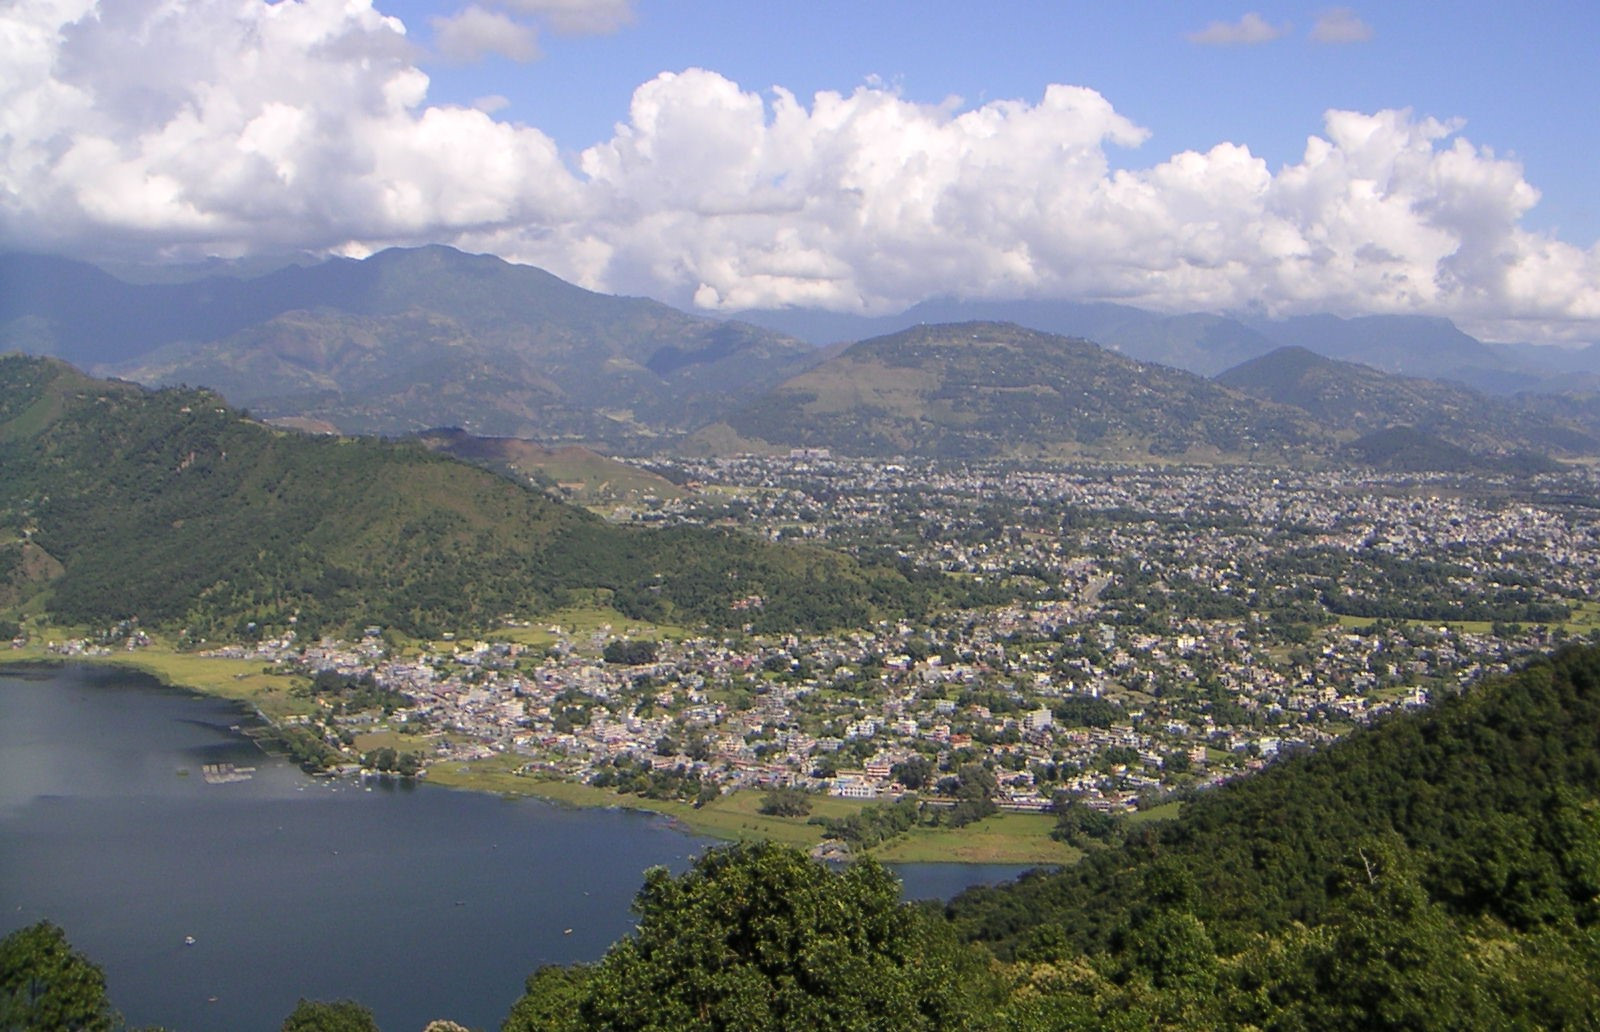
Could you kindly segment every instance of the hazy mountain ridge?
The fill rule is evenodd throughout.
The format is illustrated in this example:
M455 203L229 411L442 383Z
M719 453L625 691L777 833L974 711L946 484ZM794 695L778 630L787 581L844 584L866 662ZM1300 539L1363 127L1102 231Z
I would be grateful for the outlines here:
M1600 449L1600 440L1571 421L1559 419L1516 402L1487 396L1457 384L1389 374L1361 364L1327 358L1305 347L1286 346L1220 374L1214 381L1259 399L1297 407L1340 435L1365 435L1404 425L1445 440L1469 452L1496 454L1517 451L1556 452L1570 455L1591 454Z
M1344 318L1326 314L1275 319L1223 313L1164 314L1119 304L1028 300L992 301L945 298L923 302L896 314L872 317L798 309L753 310L737 313L741 319L820 344L885 335L928 322L1006 321L1065 336L1084 337L1133 358L1210 376L1284 346L1300 346L1327 357L1360 363L1388 372L1425 378L1455 380L1482 391L1498 394L1565 389L1574 373L1600 380L1600 347L1568 348L1515 344L1488 344L1468 335L1445 318L1379 315Z
M810 363L814 350L797 340L751 326L693 316L648 299L613 297L585 290L538 269L436 246L383 252L363 261L337 259L313 266L291 266L250 280L216 277L194 282L134 286L80 263L26 256L0 258L0 343L48 354L148 384L203 383L272 415L324 418L347 430L405 432L451 423L481 432L563 439L631 440L688 429Z
M775 331L688 315L651 300L597 295L537 269L435 246L277 269L254 277L177 275L136 286L81 263L32 256L0 255L0 342L90 363L98 370L149 384L202 384L270 419L357 433L403 434L456 425L476 435L597 444L614 453L661 451L692 432L688 447L700 451L820 446L871 454L926 453L951 457L1022 453L1117 458L1142 456L1280 461L1402 425L1442 438L1484 460L1525 451L1579 456L1600 450L1600 407L1578 368L1600 354L1483 345L1441 318L1312 316L1276 321L1203 314L1164 315L1113 303L927 301L897 316L868 319L821 312L750 313L752 318L824 339L866 328L892 330L870 341L927 331L977 313L992 327L1004 315L1051 343L1036 357L1013 350L999 366L953 352L881 361L861 344L812 347ZM1386 374L1377 365L1423 370L1450 364L1506 391L1559 379L1568 392L1491 400L1458 385ZM1406 446L1407 463L1429 455L1459 466L1449 449ZM1208 374L1241 394L1219 395L1197 384L1192 372ZM1294 371L1278 348L1285 339L1301 350ZM1073 352L1058 343L1070 336L1097 342Z
M1000 323L971 323L920 327L858 343L823 364L793 378L728 418L721 442L715 428L690 440L706 447L726 446L726 431L735 434L743 446L824 447L855 455L909 454L961 458L1030 454L1117 458L1144 455L1179 457L1277 459L1318 446L1321 429L1295 410L1253 400L1184 371L1136 362L1088 342Z

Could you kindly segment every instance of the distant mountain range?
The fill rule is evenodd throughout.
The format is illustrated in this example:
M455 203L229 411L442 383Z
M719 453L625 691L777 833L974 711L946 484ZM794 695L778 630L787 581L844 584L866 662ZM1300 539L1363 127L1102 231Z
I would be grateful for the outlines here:
M591 440L619 446L694 427L813 362L814 349L794 338L753 326L692 316L650 300L607 296L584 290L534 268L439 247L384 251L364 261L334 260L310 267L289 267L251 279L216 277L182 283L129 284L84 264L28 255L0 258L0 344L61 358L94 371L152 384L201 383L264 414L325 419L346 432L404 433L442 425L549 440Z
M1510 449L1584 455L1600 450L1600 437L1522 402L1489 397L1454 383L1388 374L1366 365L1327 358L1303 347L1287 345L1218 375L1214 382L1263 400L1296 407L1340 435L1364 435L1400 425L1443 438L1468 451L1492 452Z
M714 452L823 447L845 454L957 457L1041 456L1119 460L1161 458L1201 461L1298 462L1342 457L1386 466L1392 457L1375 437L1372 450L1341 448L1360 437L1402 427L1412 432L1406 462L1434 454L1453 468L1544 469L1546 453L1575 456L1600 452L1600 438L1576 424L1452 384L1402 377L1319 356L1301 348L1280 348L1210 379L1170 367L1135 361L1084 340L1044 333L1005 322L925 325L856 343L690 438L684 447ZM1450 439L1452 449L1416 449L1417 434Z
M1346 319L1324 314L1278 320L1199 313L1167 315L1118 304L1050 301L974 301L939 299L926 301L895 315L869 317L796 309L739 312L739 319L821 344L885 335L920 324L977 321L1011 322L1052 333L1089 339L1129 357L1211 376L1282 346L1299 346L1322 355L1412 377L1453 380L1487 393L1510 394L1523 391L1592 390L1600 386L1600 346L1565 348L1519 344L1487 344L1460 331L1448 319L1414 316L1369 316Z
M437 246L231 276L224 265L171 271L132 283L82 263L34 256L0 256L0 345L63 358L100 373L152 384L202 384L275 423L302 428L399 435L452 426L474 437L534 439L547 445L589 444L615 455L684 448L698 452L819 446L854 454L1019 455L1301 462L1316 457L1377 462L1402 440L1404 460L1538 468L1541 458L1600 455L1600 395L1586 388L1600 362L1588 351L1483 344L1444 320L1407 317L1253 319L1211 314L1164 315L1107 303L929 301L894 317L869 319L808 311L747 312L749 322L709 320L648 300L595 294L536 269ZM1374 433L1378 451L1341 448ZM1562 394L1511 393L1555 383ZM1419 434L1451 447L1419 446Z

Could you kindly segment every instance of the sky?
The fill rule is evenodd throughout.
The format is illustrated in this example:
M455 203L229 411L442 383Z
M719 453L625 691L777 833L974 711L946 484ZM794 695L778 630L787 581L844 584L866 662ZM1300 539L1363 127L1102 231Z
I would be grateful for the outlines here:
M1106 299L1164 311L1438 315L1489 341L1600 342L1600 70L1590 51L1600 32L1600 5L1589 2L1323 5L971 0L773 3L682 0L0 0L0 248L115 261L177 261L297 253L363 256L386 247L441 243L538 266L595 290L648 296L711 313L798 305L880 315L931 297Z

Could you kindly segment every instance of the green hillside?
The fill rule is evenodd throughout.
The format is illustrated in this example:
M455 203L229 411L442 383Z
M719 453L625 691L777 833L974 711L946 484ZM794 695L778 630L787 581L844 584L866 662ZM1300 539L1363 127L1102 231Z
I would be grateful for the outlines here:
M1178 819L1131 830L1124 845L1094 853L1076 868L958 897L949 910L964 933L1034 972L1076 968L1032 1014L1102 1016L1119 1011L1196 1027L1325 1028L1595 1028L1600 1014L1600 733L1600 648L1572 649L1414 713L1396 716L1327 748L1279 762L1263 773L1193 796ZM1048 1023L1015 1027L1091 1027Z
M125 383L95 381L56 361L9 356L0 359L0 569L11 598L37 594L59 620L97 625L133 618L209 637L233 637L295 626L305 635L326 628L377 623L419 635L488 625L507 615L526 616L597 594L630 616L765 629L857 625L883 615L934 606L954 586L940 576L859 564L834 552L773 546L736 533L685 528L641 532L613 526L502 476L431 453L419 444L299 435L254 423L209 392L175 389L153 392Z
M417 435L417 439L431 450L540 485L577 504L595 508L635 503L645 498L668 499L683 497L688 492L661 476L575 445L548 448L528 440L499 437L478 437L454 428L435 428Z
M1327 358L1300 347L1283 347L1217 375L1216 382L1260 399L1299 408L1336 433L1346 436L1371 434L1401 425L1442 439L1470 453L1493 455L1519 451L1553 452L1570 455L1593 454L1600 446L1600 440L1571 420L1557 418L1532 406L1491 398L1456 384L1397 375L1359 364ZM1450 466L1425 468L1459 468L1466 456L1438 456Z
M1278 459L1315 447L1321 436L1313 423L1297 412L1239 396L1191 373L1133 361L1086 342L996 322L925 326L858 343L836 357L793 378L690 443L726 448L731 434L738 446L824 447L852 455L917 455L947 458L974 458L1027 454L1119 459L1139 457Z
M1407 426L1392 426L1366 434L1345 446L1344 452L1363 464L1382 469L1401 472L1474 472L1526 474L1551 472L1561 469L1560 464L1534 452L1519 452L1508 455L1480 455L1438 436Z

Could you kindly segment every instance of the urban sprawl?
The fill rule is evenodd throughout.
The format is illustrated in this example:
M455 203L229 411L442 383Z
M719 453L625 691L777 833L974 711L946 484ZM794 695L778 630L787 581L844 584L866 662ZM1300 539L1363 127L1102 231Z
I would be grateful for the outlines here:
M303 724L355 764L359 736L386 729L416 743L419 767L511 756L521 773L701 800L737 788L797 787L861 800L938 795L940 779L976 762L993 773L993 801L1003 808L1043 811L1064 795L1101 810L1121 812L1270 763L1275 756L1335 739L1376 715L1510 668L1521 655L1596 633L1600 522L1593 474L1582 470L1527 480L1275 469L1070 466L843 460L812 449L778 457L654 461L648 466L684 488L679 498L634 500L609 515L627 523L732 525L775 539L801 539L856 553L885 554L1003 590L1004 603L821 635L695 634L610 622L576 628L556 617L478 640L438 642L424 652L394 650L377 627L355 642L273 640L215 650L304 674L367 678L391 704L357 709L327 694Z

